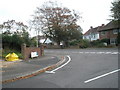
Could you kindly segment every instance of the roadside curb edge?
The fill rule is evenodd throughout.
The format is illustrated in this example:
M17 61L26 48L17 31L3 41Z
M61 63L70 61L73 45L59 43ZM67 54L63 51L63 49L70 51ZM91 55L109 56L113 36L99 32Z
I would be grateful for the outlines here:
M27 74L20 76L10 79L2 81L0 81L0 83L5 84L6 83L13 82L17 80L26 79L37 75L46 71L51 70L55 68L60 65L65 61L63 56L62 56L60 61L55 64L48 66L39 70L37 70L28 74Z

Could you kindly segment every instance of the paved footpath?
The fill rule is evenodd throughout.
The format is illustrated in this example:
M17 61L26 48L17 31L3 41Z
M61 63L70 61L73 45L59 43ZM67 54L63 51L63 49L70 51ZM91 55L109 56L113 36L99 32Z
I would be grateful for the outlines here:
M23 78L27 78L33 76L37 74L45 71L46 70L54 68L61 63L63 57L61 56L57 56L45 55L45 56L38 58L30 59L26 61L22 60L14 62L4 62L2 66L2 72L1 70L2 74L2 83L10 82L13 81L18 80Z

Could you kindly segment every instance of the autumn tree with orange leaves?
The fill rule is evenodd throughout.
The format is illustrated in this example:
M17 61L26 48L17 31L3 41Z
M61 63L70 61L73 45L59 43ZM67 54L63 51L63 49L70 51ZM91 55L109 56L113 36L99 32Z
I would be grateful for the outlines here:
M48 1L50 2L45 2L41 7L37 7L35 12L33 13L35 14L31 16L33 16L33 20L31 20L33 26L35 30L40 31L48 38L53 41L55 41L59 46L60 42L64 42L67 46L67 43L71 40L76 39L80 39L82 34L81 31L82 31L81 27L77 24L77 22L80 18L79 12L78 14L75 10L71 10L65 7L59 6L58 6L57 2L52 2Z

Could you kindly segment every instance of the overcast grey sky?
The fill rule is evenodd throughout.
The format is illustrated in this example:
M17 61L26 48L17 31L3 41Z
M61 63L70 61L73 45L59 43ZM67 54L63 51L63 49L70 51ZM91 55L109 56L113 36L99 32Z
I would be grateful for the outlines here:
M73 9L81 13L82 18L80 22L81 23L79 23L83 30L83 32L86 32L90 27L91 26L96 27L102 24L106 24L110 21L108 20L106 20L111 18L110 16L111 14L110 9L111 5L112 7L111 2L115 1L113 0L56 0L61 3L63 4L61 5L70 8L68 9ZM44 2L48 0L0 0L0 24L4 22L5 21L13 19L17 21L20 21L25 23L26 25L27 23L31 18L30 14L31 16L33 13L35 9L36 11L36 7L41 6L43 3ZM55 0L53 0L50 1L52 1L56 1Z

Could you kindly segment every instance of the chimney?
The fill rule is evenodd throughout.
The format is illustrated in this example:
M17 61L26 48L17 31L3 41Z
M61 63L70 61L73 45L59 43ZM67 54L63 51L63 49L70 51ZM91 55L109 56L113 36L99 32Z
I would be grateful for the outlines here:
M104 26L104 24L100 25L103 26Z
M91 26L90 29L93 29L93 26Z

